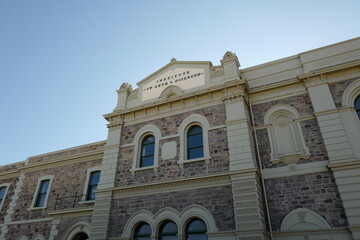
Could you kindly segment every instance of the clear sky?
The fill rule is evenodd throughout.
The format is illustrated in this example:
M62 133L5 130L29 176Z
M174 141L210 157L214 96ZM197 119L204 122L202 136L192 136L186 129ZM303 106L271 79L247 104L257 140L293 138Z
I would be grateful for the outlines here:
M174 57L178 60L209 61L217 65L225 52L229 50L236 53L243 68L253 66L309 50L360 36L360 0L333 1L329 0L274 1L206 0L127 0L60 0L0 0L0 81L1 85L0 104L0 165L26 160L27 157L106 139L107 133L106 122L102 115L111 112L116 104L117 98L116 91L123 82L129 82L135 87L138 82L166 64Z

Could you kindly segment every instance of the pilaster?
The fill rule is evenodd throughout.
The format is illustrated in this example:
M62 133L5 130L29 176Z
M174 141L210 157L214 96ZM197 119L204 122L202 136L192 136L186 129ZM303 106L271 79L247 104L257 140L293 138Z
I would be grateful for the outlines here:
M256 169L252 169L252 170L242 174L231 175L232 189L234 202L235 216L236 230L237 240L242 240L249 239L260 240L267 239L265 235L265 226L263 210L263 202L260 179Z
M304 82L308 90L314 109L315 113L322 135L329 158L329 167L333 172L348 220L349 228L352 232L353 239L360 240L360 180L359 176L360 168L360 163L355 157L348 135L345 130L343 122L339 111L336 107L326 80L326 75L322 74L311 78L307 78Z
M250 127L250 124L248 114L248 108L246 103L244 94L239 93L235 94L225 95L223 99L225 103L227 120L226 121L227 136L229 148L230 167L230 171L234 171L255 168L256 164L255 163L256 161L255 154Z
M110 213L111 208L112 194L111 190L115 185L115 181L117 166L117 162L119 157L120 149L120 141L122 126L122 121L118 120L119 121L114 121L108 125L109 129L107 141L105 148L100 179L98 186L98 190L109 189L109 192L96 193L96 197L95 201L94 210L92 218L90 239L94 240L107 239L107 231L109 223Z

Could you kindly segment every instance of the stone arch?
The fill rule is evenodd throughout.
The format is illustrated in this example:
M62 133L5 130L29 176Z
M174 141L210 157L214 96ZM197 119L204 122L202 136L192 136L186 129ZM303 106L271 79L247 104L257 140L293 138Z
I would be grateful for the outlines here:
M304 208L297 208L288 214L284 219L281 225L281 231L296 231L321 230L330 229L330 227L326 220L314 211Z
M80 221L71 226L65 234L62 240L78 240L77 237L81 234L82 236L86 236L83 234L86 234L89 239L90 233L90 225L88 222L84 221Z
M152 124L148 124L143 127L135 134L133 142L134 146L134 150L132 167L131 170L130 170L132 174L138 169L141 146L141 143L144 137L149 134L153 135L155 138L154 162L153 166L150 167L157 169L158 165L159 145L159 141L162 137L160 129L156 126Z
M45 238L40 234L35 235L32 239L33 240L45 240Z
M297 120L300 116L297 110L293 107L285 104L279 104L270 108L265 114L264 118L264 122L268 127L269 139L271 151L271 162L275 164L281 161L286 164L293 164L297 162L300 158L308 158L310 155L309 151L305 144L305 142L300 124Z
M189 221L190 220L194 218L198 218L204 221L207 227L207 231L210 232L218 232L218 228L217 228L215 220L211 213L205 208L203 206L197 205L191 205L182 210L181 215L180 213L181 219L181 225L184 229L186 225Z
M24 235L20 236L21 237L17 239L19 240L28 240L28 237Z
M203 133L203 143L204 155L203 159L208 163L209 163L210 155L209 147L208 132L210 128L210 124L207 119L207 118L199 114L191 114L191 115L184 119L180 125L178 129L178 133L180 138L180 154L178 163L179 163L181 167L186 161L186 143L187 131L190 127L194 125L198 125L202 127Z
M342 107L352 107L354 106L354 102L356 98L356 97L360 95L360 79L357 79L348 86L345 90L342 96L342 100L341 101Z
M174 209L169 207L165 207L157 212L154 216L155 220L154 219L155 232L158 233L161 225L164 221L168 220L172 221L177 225L178 229L178 233L182 232L182 227L181 222L178 211Z
M144 222L148 223L150 225L152 232L153 235L154 233L154 217L152 213L146 210L142 210L138 211L129 218L126 223L124 227L124 232L123 230L122 237L124 238L128 238L130 239L133 234L133 232L135 228L139 223Z
M165 88L161 93L159 97L159 99L168 100L178 97L180 97L183 91L177 86L172 85Z

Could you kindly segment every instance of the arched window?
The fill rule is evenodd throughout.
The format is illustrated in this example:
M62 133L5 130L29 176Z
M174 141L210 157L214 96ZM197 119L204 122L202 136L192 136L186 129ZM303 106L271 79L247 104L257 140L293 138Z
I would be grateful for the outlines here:
M170 221L169 221L165 223L161 226L159 233L159 240L176 240L178 239L177 234L178 234L178 230L177 226L174 222Z
M360 94L355 100L354 105L358 118L360 119Z
M141 146L141 151L140 162L139 167L143 167L152 166L154 163L155 142L155 137L152 135L147 135L143 140Z
M146 223L141 223L143 224L138 225L135 230L134 235L134 240L150 240L151 234L151 229L150 225Z
M186 240L207 240L207 236L206 231L207 233L207 228L205 224L202 220L198 219L193 219L187 224L185 232L186 236Z
M193 159L200 158L204 157L203 140L203 131L201 127L197 125L193 125L195 126L190 127L187 133L187 159Z

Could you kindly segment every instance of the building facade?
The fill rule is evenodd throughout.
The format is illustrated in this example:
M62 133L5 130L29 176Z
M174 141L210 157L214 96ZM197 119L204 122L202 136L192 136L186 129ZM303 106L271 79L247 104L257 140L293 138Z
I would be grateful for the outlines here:
M227 51L217 67L206 61L179 61L175 59L137 84L137 89L124 82L118 90L118 101L114 111L104 116L108 122L108 140L31 157L25 161L0 167L0 239L29 240L71 240L186 239L260 240L264 239L289 240L360 239L360 37L257 66L241 69L237 56Z

